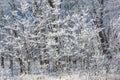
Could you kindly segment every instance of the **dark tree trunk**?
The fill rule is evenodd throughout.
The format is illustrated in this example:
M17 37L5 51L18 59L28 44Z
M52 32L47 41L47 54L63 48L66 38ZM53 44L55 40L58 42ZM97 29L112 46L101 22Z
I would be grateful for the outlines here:
M11 58L10 63L11 74L13 77L13 60Z
M22 59L18 58L20 67L20 74L23 73L23 66Z
M5 57L1 56L1 65L3 69L4 67L4 58Z
M105 29L99 32L100 39L101 37L100 42L101 40L102 53L107 56L108 59L111 59L112 57L111 53L109 51L108 52L109 44L107 37L108 35L105 34ZM104 4L105 0L99 0L100 6L101 4L100 15L99 22L97 22L97 28L104 28L105 26L103 24L103 17L104 13L103 15Z
M105 55L108 61L106 64L106 75L107 75L110 69L110 63L111 63L112 55L111 52L108 49L109 48L109 42L107 38L108 35L105 34L105 29L99 32L99 36L101 38L100 41L101 41L101 47L102 47L102 54ZM103 25L103 15L105 15L103 14L104 6L105 5L104 2L105 0L100 0L101 9L100 9L100 19L99 20L100 22L98 23L99 24L97 27L104 28L105 26ZM106 78L106 80L108 79ZM100 23L100 24L99 23ZM107 76L106 77L107 77Z
M54 6L52 0L48 0L49 5L53 8L54 8Z
M28 61L28 74L30 74L30 61Z

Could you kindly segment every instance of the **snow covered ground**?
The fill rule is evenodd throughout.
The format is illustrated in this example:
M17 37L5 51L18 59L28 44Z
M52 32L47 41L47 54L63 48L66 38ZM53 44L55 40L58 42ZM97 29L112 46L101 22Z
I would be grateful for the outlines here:
M4 75L4 77L0 77L0 80L116 80L120 80L120 76L118 75L111 74L107 75L107 79L106 79L106 75L104 76L90 76L87 74L78 74L74 73L76 74L71 74L67 75L69 74L64 74L60 76L56 76L42 75L24 75L24 74L20 76L9 77L5 77Z

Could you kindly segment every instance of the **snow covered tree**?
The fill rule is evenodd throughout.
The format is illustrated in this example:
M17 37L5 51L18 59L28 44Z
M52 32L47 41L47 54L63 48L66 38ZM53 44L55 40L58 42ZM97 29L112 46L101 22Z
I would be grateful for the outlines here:
M1 66L6 69L6 64L9 60L9 70L10 68L13 76L16 72L19 74L25 73L24 74L44 73L47 74L54 72L59 74L66 73L72 73L72 71L78 72L82 71L86 72L89 76L94 74L95 76L104 74L104 70L108 74L115 70L119 70L119 66L113 63L114 61L119 62L117 55L119 55L120 50L119 47L120 42L119 39L119 25L120 17L118 12L119 8L119 0L114 1L112 0L10 0L8 3L9 7L4 10L1 6L0 11L0 46ZM111 69L116 68L113 70Z

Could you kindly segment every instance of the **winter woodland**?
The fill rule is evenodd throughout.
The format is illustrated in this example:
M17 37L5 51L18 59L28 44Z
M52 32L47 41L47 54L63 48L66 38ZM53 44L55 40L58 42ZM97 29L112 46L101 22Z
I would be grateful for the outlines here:
M120 22L120 0L0 0L0 80L120 80Z

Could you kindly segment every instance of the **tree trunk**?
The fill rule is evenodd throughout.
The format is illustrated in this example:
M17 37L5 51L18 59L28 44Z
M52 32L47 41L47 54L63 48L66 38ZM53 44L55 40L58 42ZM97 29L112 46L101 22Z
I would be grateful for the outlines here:
M3 69L4 67L4 58L5 57L1 56L1 65Z
M106 55L108 59L111 59L112 57L111 53L108 51L109 45L108 38L107 40L107 35L105 34L105 30L103 30L99 32L99 35L101 39L99 40L101 41L102 53ZM98 22L97 28L101 27L100 28L106 27L103 25L103 19L104 13L103 15L104 4L105 0L100 0L100 2L99 2L101 6L100 13L99 12L100 16L99 21L101 22Z
M99 32L99 36L101 39L100 38L102 50L102 54L106 56L107 60L108 60L106 64L106 76L109 72L110 68L109 69L111 61L112 57L112 56L109 50L108 51L109 46L109 42L107 38L108 35L105 34L105 30L103 30ZM97 23L100 25L96 26L102 28L106 26L103 25L103 18L104 14L103 13L104 7L105 3L104 5L105 0L100 0L99 2L101 7L100 11L99 15L100 13L100 15L99 21L101 22ZM107 78L105 79L107 80ZM99 24L99 23L100 23L101 24Z
M30 74L30 61L28 61L28 74Z
M11 74L13 77L13 61L14 60L10 59L10 64Z
M18 58L20 67L20 74L23 73L23 66L22 59Z
M54 8L54 6L52 0L48 0L49 5L53 8Z

